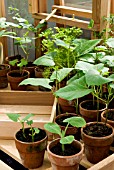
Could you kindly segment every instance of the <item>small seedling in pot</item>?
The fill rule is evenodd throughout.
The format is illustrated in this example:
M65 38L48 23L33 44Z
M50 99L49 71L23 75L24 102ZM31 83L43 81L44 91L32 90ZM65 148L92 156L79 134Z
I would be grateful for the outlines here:
M64 129L66 130L61 130L61 129L58 124L54 123L48 123L44 125L44 128L48 131L52 133L57 134L60 136L60 142L62 145L62 151L63 153L65 149L64 145L67 144L71 144L73 142L74 138L74 136L72 135L65 136L68 126L71 125L74 127L78 127L77 128L85 126L86 124L85 120L81 117L70 117L72 118L68 118L63 121L64 122L68 123L67 124L66 128Z
M34 138L35 134L37 134L41 131L37 128L32 127L33 121L34 120L29 120L33 115L34 117L34 115L30 113L31 114L29 114L23 118L21 119L20 117L22 116L20 114L8 113L7 115L12 121L16 122L20 122L22 127L22 134L24 138L27 138L25 132L25 122L28 126L29 124L29 126L31 133L32 134L28 134L31 136L32 140L32 142L34 142Z

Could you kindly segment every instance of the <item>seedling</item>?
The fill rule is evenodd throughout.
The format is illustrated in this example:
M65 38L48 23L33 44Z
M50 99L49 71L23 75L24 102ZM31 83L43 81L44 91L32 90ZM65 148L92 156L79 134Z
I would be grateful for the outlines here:
M29 125L31 133L30 135L32 139L32 142L34 142L34 138L35 134L37 134L41 131L37 128L33 128L32 126L33 122L33 120L29 120L33 115L34 117L34 115L30 113L31 114L29 114L23 118L21 119L20 117L22 116L19 114L8 113L7 115L12 121L16 122L20 122L21 123L22 129L23 137L26 138L25 129L25 122L28 126Z
M63 153L65 149L64 145L67 144L71 144L73 142L74 138L74 137L73 135L65 136L68 126L71 125L74 127L78 127L77 128L85 126L86 124L85 120L81 117L70 117L72 118L68 118L63 121L64 122L68 123L67 124L67 127L66 125L65 130L61 130L61 129L58 124L54 123L48 123L44 125L44 128L48 131L52 133L57 134L60 136L60 142L62 145L62 151Z

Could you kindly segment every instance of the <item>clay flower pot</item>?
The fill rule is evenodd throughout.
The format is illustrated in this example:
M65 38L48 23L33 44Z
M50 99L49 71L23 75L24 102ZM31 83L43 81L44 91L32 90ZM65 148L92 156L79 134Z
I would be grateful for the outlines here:
M8 85L7 73L10 71L10 65L6 64L0 64L0 88L6 88Z
M30 73L28 71L24 70L23 71L23 75L22 73L21 75L19 70L13 70L9 72L8 71L7 78L8 76L8 81L10 84L11 90L26 90L26 86L19 86L19 83L23 80L27 78L29 78Z
M79 141L74 140L72 144L75 147L79 149L79 152L76 154L69 156L61 156L57 155L52 152L51 151L52 147L53 147L58 144L60 139L57 139L53 141L47 146L48 156L48 157L50 161L52 166L52 170L78 170L80 161L81 161L83 154L83 147Z
M86 101L82 101L79 105L79 111L82 116L85 120L86 122L90 122L97 121L97 114L99 111L99 120L100 122L101 113L105 110L106 106L106 104L105 104L100 101L99 104L100 109L99 110L92 108L93 101L91 100L84 100ZM95 101L96 107L97 109L97 101ZM91 109L89 109L90 106Z
M101 115L101 120L102 122L106 122L106 117L103 115L106 114L106 110L102 112ZM110 124L114 129L114 121L112 120L107 119L107 123ZM111 111L113 115L114 113L114 109L108 109L110 115L110 113Z
M94 164L97 163L105 158L109 155L109 151L111 144L112 144L114 139L113 138L114 134L114 130L108 123L106 126L112 129L112 133L110 135L102 137L96 137L90 136L85 133L84 132L84 128L86 128L90 126L91 125L98 124L95 122L89 122L91 123L87 123L85 127L81 128L81 132L83 143L84 141L85 154L87 158L88 161ZM103 124L105 123L99 122L99 124Z
M64 123L63 125L63 120L70 117L77 116L75 113L66 113L68 114L65 113L63 114L61 114L57 116L56 115L55 122L60 126L61 130L65 130L66 124ZM78 128L69 126L66 131L66 136L69 135L73 135L74 136L76 140L80 140L81 135L81 131L79 130L82 128ZM55 138L59 138L59 135L55 134L55 136L54 134Z
M45 151L47 147L47 136L45 132L45 137L41 140L34 142L23 142L17 139L17 133L20 131L18 131L15 136L14 139L15 137L15 144L18 151L20 155L21 161L22 159L22 163L26 168L30 169L34 169L39 167L43 164L44 156ZM42 131L46 132L43 130L42 130Z

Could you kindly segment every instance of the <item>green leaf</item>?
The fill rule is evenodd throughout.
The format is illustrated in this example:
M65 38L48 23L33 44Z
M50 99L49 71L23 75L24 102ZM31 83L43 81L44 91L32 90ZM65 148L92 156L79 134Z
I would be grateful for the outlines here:
M61 82L66 76L67 78L67 75L75 68L65 68L61 69L57 70L59 71L54 71L51 76L50 79L50 80L55 81L53 80L58 80L58 82Z
M106 42L106 43L110 48L114 48L114 38L109 38Z
M67 122L68 123L74 127L78 127L76 128L81 127L82 127L86 125L86 123L84 119L85 118L79 117L70 117L72 118L68 118L63 121L63 122Z
M10 65L15 66L17 64L18 60L19 59L15 59L11 61L9 61L9 63Z
M81 56L86 54L92 51L96 45L100 43L101 40L100 39L96 39L94 40L88 40L83 42L78 45L79 46L75 48L74 51L78 56Z
M59 39L56 39L55 42L57 46L61 46L68 49L70 47L69 44L67 44L63 41Z
M109 86L114 89L114 84L112 83L111 82Z
M78 61L75 67L76 69L81 70L85 73L89 70L93 68L94 66L95 65L82 61Z
M67 100L71 100L79 98L84 96L92 92L93 91L92 89L88 89L87 85L86 84L85 78L84 76L82 77L81 78L76 80L68 85L64 87L59 89L59 90L54 93L57 97L59 97L63 98Z
M48 123L44 125L44 128L48 131L52 133L53 133L57 134L61 136L61 130L58 124L52 123Z
M12 113L8 113L7 115L9 118L10 119L15 122L18 122L18 120L21 115L19 114Z
M60 138L60 143L63 144L71 144L73 142L74 138L74 136L70 135L65 137L61 139Z
M30 118L34 116L35 115L31 113L29 114L24 118L21 120L26 121Z
M36 27L36 29L39 29L45 26L46 26L47 22L42 22L44 23L39 23Z
M35 128L33 128L35 132L35 134L39 134L40 130L41 129Z
M54 66L55 64L55 63L51 55L51 53L46 55L45 55L41 57L40 57L33 62L35 65L39 65L48 66Z
M28 63L28 61L24 58L22 58L20 63L18 64L17 65L17 66L22 67L27 65Z
M99 86L109 82L111 81L111 79L104 77L101 75L100 76L100 72L94 69L93 70L89 70L85 75L86 79L86 84L87 82L88 86L94 85L93 86L95 85Z
M88 27L89 29L93 28L94 24L94 20L92 19L91 19L89 24Z
M52 86L49 85L50 81L51 83L50 79L42 78L28 78L24 80L18 85L29 85L38 86L42 86L49 89L52 89Z
M25 122L29 125L32 125L33 124L33 120L27 120L27 122Z

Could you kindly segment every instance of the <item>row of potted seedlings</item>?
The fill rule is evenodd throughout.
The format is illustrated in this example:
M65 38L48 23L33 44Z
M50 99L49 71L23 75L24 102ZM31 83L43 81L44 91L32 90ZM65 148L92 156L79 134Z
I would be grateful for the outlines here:
M81 138L84 143L85 148L84 152L88 160L92 163L96 163L107 157L109 154L109 150L112 143L113 145L114 135L114 130L112 124L109 123L108 119L113 119L113 110L108 109L113 106L113 102L114 96L113 94L114 90L114 85L113 83L114 79L114 75L112 71L114 66L113 61L114 57L113 55L114 43L114 39L110 38L104 44L99 46L100 40L87 40L77 39L73 41L77 43L72 47L72 52L74 49L75 53L78 46L82 52L78 51L77 52L78 57L75 64L73 68L69 67L65 68L66 67L60 68L53 60L58 56L47 54L41 57L34 62L38 65L42 65L41 63L46 66L48 59L48 63L47 67L53 63L55 68L48 80L44 78L37 79L35 78L34 80L30 78L25 80L20 83L20 85L25 85L29 84L34 85L41 85L40 81L42 80L42 86L52 89L52 92L58 100L58 113L59 121L55 118L55 123L50 123L47 125L45 125L45 129L53 133L58 134L57 136L63 137L63 139L57 139L48 146L48 150L54 147L54 143L58 144L58 141L60 141L61 145L59 143L61 149L68 145L63 146L64 141L68 144L70 140L68 139L75 139L68 135L73 135L77 141ZM59 166L58 170L63 169L63 161L65 164L65 169L71 169L63 159L64 159L60 152L57 157L55 153L50 156L50 153L54 152L53 149L49 152L49 158L52 162L53 170L57 164ZM60 98L67 100L70 103L74 102L75 108L75 115L70 113L61 114L60 106L59 104ZM62 40L57 40L58 49L64 48L67 49L67 45L63 44ZM64 87L61 86L61 82L66 79L67 80ZM55 90L51 87L50 83L55 82ZM85 97L90 99L85 102L81 102ZM56 163L55 161L58 157L59 161L62 159L62 162ZM80 123L82 122L84 123L80 125L75 125L76 122ZM75 162L72 166L75 170L76 168ZM73 125L73 132L69 132L72 127ZM68 57L72 57L71 52ZM61 124L61 128L59 128L58 124ZM71 144L75 145L73 141ZM80 129L81 125L84 126ZM101 117L104 113L104 115L101 119ZM52 155L55 156L55 158L52 157ZM69 155L69 160L71 157ZM88 111L91 110L91 113ZM78 54L79 52L82 54ZM73 156L75 157L75 153ZM85 124L84 119L86 122ZM68 110L65 111L68 112Z

